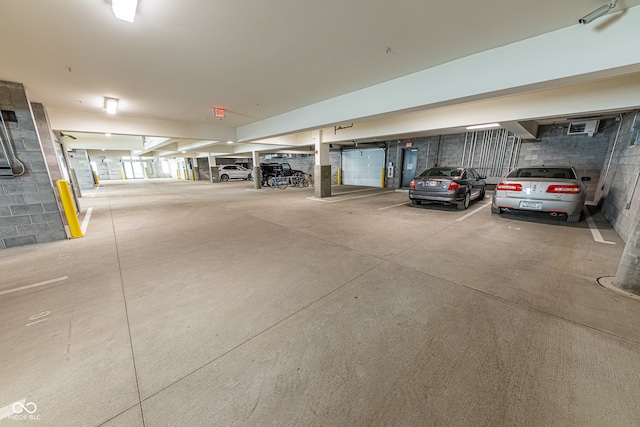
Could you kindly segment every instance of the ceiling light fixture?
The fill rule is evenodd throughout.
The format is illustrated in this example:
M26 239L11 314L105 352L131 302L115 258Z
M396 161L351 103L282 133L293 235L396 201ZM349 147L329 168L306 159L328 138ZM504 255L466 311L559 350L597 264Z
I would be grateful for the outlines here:
M233 141L227 141L227 144L232 144L235 142Z
M221 108L213 107L214 117L220 118L224 118L225 116L225 109Z
M488 123L490 124L475 125L466 127L467 130L482 129L498 127L500 127L500 124L498 123Z
M104 97L104 107L107 111L108 114L116 114L117 109L119 100L115 98Z
M610 11L610 10L616 6L618 0L611 0L610 3L599 8L579 19L579 24L587 24L604 15Z
M116 18L132 23L134 22L138 0L112 0L112 9L114 14Z

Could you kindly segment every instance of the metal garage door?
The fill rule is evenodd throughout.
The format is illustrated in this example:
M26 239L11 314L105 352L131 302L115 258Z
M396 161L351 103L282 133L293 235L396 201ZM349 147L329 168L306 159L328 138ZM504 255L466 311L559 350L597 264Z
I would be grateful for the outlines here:
M384 149L380 148L374 149L351 150L342 152L342 180L343 184L348 185L372 186L379 187L381 184L381 179L384 167L385 153Z

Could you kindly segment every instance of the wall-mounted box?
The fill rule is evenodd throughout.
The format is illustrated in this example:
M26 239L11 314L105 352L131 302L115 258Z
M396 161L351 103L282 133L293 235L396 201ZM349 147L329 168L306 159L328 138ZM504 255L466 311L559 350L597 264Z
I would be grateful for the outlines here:
M599 120L591 120L589 121L572 122L569 124L568 135L572 135L587 134L588 136L592 136L598 130Z

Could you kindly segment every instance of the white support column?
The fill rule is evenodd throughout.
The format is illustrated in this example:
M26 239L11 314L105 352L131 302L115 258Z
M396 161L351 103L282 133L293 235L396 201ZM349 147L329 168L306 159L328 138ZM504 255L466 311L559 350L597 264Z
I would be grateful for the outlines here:
M329 153L329 145L322 142L322 130L317 130L312 132L312 138L315 144L314 186L315 192L315 197L319 198L330 197L331 195L331 169Z
M259 152L257 151L253 151L252 154L253 170L254 184L254 188L256 189L260 189L261 187L261 182L260 163Z

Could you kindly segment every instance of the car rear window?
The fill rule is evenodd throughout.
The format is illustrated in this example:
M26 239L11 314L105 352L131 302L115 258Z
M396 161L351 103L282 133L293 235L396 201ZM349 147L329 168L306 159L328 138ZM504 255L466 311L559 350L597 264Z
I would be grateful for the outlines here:
M456 168L430 168L421 173L420 177L430 176L441 177L453 177L460 176L460 171Z
M508 176L508 178L528 177L535 178L544 178L571 179L576 179L573 169L569 168L523 168L517 169L511 172Z

